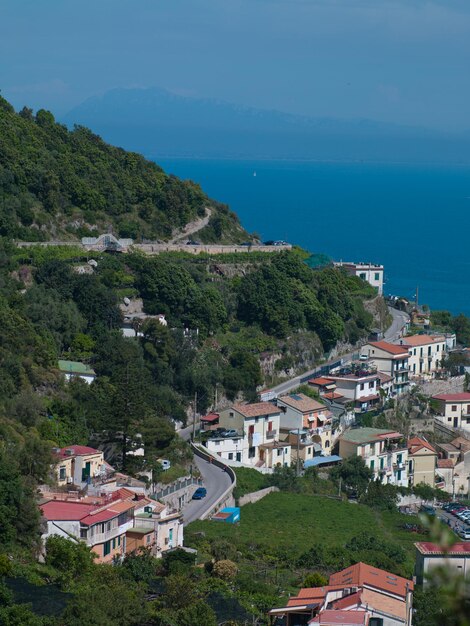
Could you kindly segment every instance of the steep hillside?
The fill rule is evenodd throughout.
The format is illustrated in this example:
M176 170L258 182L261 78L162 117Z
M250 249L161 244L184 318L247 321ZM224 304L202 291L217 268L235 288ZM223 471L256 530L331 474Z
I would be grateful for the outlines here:
M39 241L57 238L71 239L111 229L117 234L123 237L169 240L174 232L190 222L206 216L206 207L211 208L211 218L205 232L205 241L245 241L248 235L241 227L235 214L231 213L226 206L209 199L197 184L167 175L160 167L138 155L107 144L85 127L77 127L72 131L57 123L50 112L41 109L34 115L27 107L17 114L6 100L0 97L0 235L25 240Z

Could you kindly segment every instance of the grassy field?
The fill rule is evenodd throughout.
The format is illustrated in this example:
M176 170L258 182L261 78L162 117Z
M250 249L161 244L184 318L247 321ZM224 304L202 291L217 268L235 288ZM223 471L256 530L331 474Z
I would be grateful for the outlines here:
M384 541L400 546L406 553L406 561L395 568L397 573L412 575L414 563L414 542L424 540L426 536L400 529L401 524L409 523L412 518L398 513L377 512L363 505L349 503L318 496L310 496L282 492L271 494L255 504L246 505L241 510L241 520L238 525L232 526L210 521L196 522L189 526L186 533L186 544L198 547L202 553L210 542L219 539L227 539L241 554L243 559L250 559L253 553L264 554L274 558L280 554L287 554L293 563L302 554L314 547L320 545L326 548L343 548L350 539L365 531ZM204 541L197 541L200 536L204 536Z

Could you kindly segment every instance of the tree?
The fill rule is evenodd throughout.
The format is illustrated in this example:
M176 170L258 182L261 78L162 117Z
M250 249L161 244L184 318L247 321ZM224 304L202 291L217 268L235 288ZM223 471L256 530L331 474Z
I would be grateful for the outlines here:
M78 580L93 570L96 555L83 543L69 539L56 535L50 535L46 542L46 563L61 572L63 583L68 584Z
M307 574L302 584L303 587L319 587L324 586L328 584L328 578L322 574L318 572L312 572Z
M354 455L343 460L342 464L333 468L330 474L337 481L341 480L343 490L348 491L355 491L358 495L362 495L366 490L373 475L373 471L367 466L361 457Z
M238 572L238 568L234 562L228 559L224 559L216 562L213 567L212 572L213 575L223 580L228 581L234 579Z

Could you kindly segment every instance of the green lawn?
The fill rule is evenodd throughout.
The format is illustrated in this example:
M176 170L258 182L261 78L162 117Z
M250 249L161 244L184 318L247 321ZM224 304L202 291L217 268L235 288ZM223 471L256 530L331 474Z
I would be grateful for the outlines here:
M243 559L250 559L252 553L269 555L288 554L292 562L312 547L320 545L326 548L343 548L350 539L365 531L384 541L400 545L407 554L406 561L396 568L397 573L412 575L414 563L414 542L425 540L425 536L403 530L400 525L411 521L416 524L416 519L398 513L387 513L377 512L366 506L331 499L324 497L279 492L268 495L259 502L241 507L241 522L236 527L217 522L199 521L188 526L185 544L197 547L202 551L214 539L225 538L241 552ZM203 536L204 540L197 540Z

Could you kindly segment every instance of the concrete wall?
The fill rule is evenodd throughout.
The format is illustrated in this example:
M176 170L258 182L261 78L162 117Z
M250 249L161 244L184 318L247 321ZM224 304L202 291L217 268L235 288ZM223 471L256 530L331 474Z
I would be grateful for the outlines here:
M260 500L270 493L279 491L279 488L275 487L276 486L271 486L246 495L239 498L238 503L240 507L250 503L254 503Z
M204 244L197 245L177 244L153 244L135 244L131 247L150 255L157 254L164 252L184 252L197 255L201 253L214 254L240 253L261 252L269 252L267 253L279 252L283 250L289 250L293 247L291 245L275 246L254 245L250 246L232 245L226 245Z

